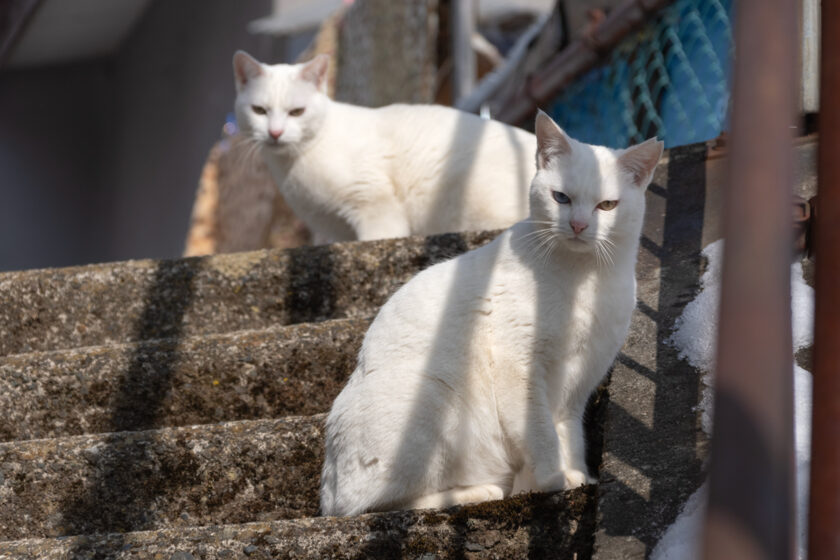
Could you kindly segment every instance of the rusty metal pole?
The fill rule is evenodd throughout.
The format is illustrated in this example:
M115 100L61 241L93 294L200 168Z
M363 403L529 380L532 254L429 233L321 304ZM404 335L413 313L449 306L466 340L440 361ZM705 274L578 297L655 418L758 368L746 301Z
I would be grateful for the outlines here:
M731 143L724 220L725 245L715 386L714 427L711 449L709 505L704 536L704 553L707 560L791 559L795 553L794 521L792 363L790 310L791 206L793 175L792 126L795 120L798 48L798 4L796 0L739 0L736 4L736 23Z
M823 1L821 20L819 137L818 160L819 215L816 220L816 291L812 443L809 521L809 559L814 560L835 560L840 558L840 160L840 107L837 96L840 91L840 5L835 1Z

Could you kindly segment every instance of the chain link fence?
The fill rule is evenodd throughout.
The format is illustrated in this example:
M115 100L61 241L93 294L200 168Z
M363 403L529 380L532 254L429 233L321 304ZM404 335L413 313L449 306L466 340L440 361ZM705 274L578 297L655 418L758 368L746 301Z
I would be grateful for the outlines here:
M588 72L568 87L548 105L548 112L570 135L585 142L621 148L657 135L669 147L715 138L726 126L729 101L729 79L732 50L732 0L677 0L665 8L642 29L628 37L613 50L604 64Z

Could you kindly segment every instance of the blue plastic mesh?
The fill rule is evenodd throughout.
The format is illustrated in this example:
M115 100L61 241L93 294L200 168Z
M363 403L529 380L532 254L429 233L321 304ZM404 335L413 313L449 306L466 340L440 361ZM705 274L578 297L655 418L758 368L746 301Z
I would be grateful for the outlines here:
M637 143L655 135L664 140L667 147L706 140L717 136L725 126L729 101L729 73L732 48L731 14L733 0L677 0L661 10L644 28L628 37L613 50L604 64L586 73L560 93L548 106L548 113L572 136L585 142L618 148Z

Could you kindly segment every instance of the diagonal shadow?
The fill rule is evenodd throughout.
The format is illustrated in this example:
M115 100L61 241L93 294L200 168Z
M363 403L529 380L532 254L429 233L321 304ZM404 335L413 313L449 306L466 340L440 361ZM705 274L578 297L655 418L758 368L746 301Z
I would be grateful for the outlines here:
M174 453L153 470L142 460L148 447L154 444L154 439L143 438L139 443L121 433L111 433L105 437L104 445L91 448L86 458L92 463L95 474L80 494L67 496L61 506L62 532L69 535L76 534L138 530L149 526L153 502L176 485L185 484L198 466L190 462L186 454ZM184 317L191 305L194 294L194 280L202 265L200 258L159 262L147 294L143 312L137 323L134 339L140 341L116 392L109 424L112 432L137 431L154 428L169 390L174 367L178 359L177 352L166 352L167 361L154 360L157 369L150 369L147 350L143 342L163 335L171 340L174 348L182 334ZM71 552L70 558L82 554L86 544L80 541L79 549Z
M693 411L698 402L700 381L698 372L678 357L678 351L668 343L676 319L693 296L700 279L703 217L705 209L705 150L693 147L671 149L668 164L667 189L655 184L649 191L650 218L664 198L664 222L659 236L663 241L659 247L646 234L641 242L648 255L639 255L651 267L659 266L660 274L656 292L646 295L657 298L657 310L641 303L636 311L655 323L655 339L644 344L656 355L655 368L650 368L621 353L618 362L623 371L612 382L622 384L614 390L630 391L628 371L654 385L652 411L643 404L632 403L633 409L627 410L615 402L609 404L605 451L650 482L646 497L631 488L620 475L603 491L599 505L601 528L608 536L635 537L644 545L647 554L651 553L663 529L673 522L686 499L699 485L702 465L697 452L699 436L696 415ZM657 222L649 218L646 230ZM627 470L622 476L631 476Z

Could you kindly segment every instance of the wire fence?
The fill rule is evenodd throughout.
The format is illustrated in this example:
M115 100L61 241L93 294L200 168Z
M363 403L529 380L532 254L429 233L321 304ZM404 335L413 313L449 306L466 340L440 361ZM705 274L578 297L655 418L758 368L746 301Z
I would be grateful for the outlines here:
M642 29L628 37L613 50L604 64L586 73L567 88L548 105L548 112L570 135L585 142L621 148L657 135L669 147L715 138L726 126L730 92L729 84L730 66L733 47L731 18L733 0L677 0L665 8Z

